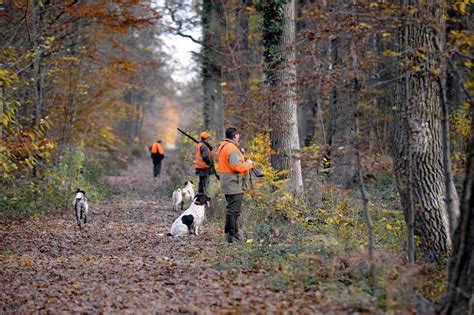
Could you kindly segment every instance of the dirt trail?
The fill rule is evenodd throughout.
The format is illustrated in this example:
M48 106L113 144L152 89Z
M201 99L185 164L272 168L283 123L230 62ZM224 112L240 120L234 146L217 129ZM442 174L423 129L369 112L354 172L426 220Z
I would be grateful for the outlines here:
M261 284L264 274L243 272L235 269L218 270L212 266L210 255L215 255L217 249L230 250L222 240L222 236L207 224L199 237L192 236L175 239L165 236L171 223L178 214L172 212L165 163L162 176L153 179L150 160L138 160L119 176L109 178L114 193L110 199L98 204L90 199L91 221L82 233L78 231L72 213L54 217L43 217L39 221L3 222L0 226L0 313L9 313L84 312L93 313L219 313L278 312L318 313L313 292L297 292L275 293Z

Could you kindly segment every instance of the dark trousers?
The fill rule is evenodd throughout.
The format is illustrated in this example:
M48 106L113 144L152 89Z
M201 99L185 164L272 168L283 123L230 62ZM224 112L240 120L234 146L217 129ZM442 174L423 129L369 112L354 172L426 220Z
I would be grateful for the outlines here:
M161 170L161 162L162 162L161 160L157 161L154 160L153 163L153 171L154 177L158 176L160 174Z
M225 231L227 239L230 243L234 239L239 237L239 230L238 223L241 212L241 207L243 200L244 193L240 193L238 194L225 194L226 202L227 202L226 209L226 214Z
M199 181L198 192L200 193L204 193L208 195L209 195L207 189L209 185L209 175L202 175L200 176L199 177Z

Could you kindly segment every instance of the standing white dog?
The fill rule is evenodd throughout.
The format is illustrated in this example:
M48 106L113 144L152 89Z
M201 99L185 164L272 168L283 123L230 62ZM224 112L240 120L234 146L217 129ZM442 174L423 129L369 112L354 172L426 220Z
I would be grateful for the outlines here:
M186 186L183 188L177 188L174 192L173 190L172 199L173 206L172 207L173 211L175 211L179 210L179 206L182 211L184 208L184 203L186 202L190 202L194 199L195 195L193 187L193 182L191 181L186 181L184 185Z
M199 228L202 223L204 219L205 213L205 207L208 206L209 208L209 201L212 199L206 195L202 193L197 194L189 208L178 217L173 223L170 229L169 236L182 236L186 235L191 234L199 235Z
M85 224L87 223L87 219L88 211L89 207L87 199L85 195L85 191L81 190L82 189L77 189L75 193L75 197L73 202L73 206L74 206L77 223L79 227L80 230L81 228L82 219L83 219Z

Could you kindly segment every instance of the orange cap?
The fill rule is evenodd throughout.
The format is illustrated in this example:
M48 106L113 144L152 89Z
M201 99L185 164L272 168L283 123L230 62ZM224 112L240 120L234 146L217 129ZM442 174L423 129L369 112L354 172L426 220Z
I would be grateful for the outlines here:
M202 139L205 139L209 138L209 134L205 131L201 133L200 136Z

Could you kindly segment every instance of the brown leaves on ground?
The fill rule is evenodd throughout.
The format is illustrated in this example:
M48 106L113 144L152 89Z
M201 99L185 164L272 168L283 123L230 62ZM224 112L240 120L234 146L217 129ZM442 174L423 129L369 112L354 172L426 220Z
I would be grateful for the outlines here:
M207 222L199 237L193 236L174 239L166 235L172 222L178 214L171 211L168 174L164 174L159 178L152 178L152 163L148 160L140 160L120 176L109 179L115 194L108 200L99 204L90 199L90 221L82 232L77 229L72 209L62 217L45 216L39 221L30 220L0 223L1 250L0 255L0 309L2 313L61 312L76 313L218 313L222 314L295 312L302 313L334 312L337 306L323 305L322 292L293 289L286 292L275 292L265 286L265 272L248 272L234 269L218 270L211 265L218 245L222 245L223 239L218 228L213 228Z

